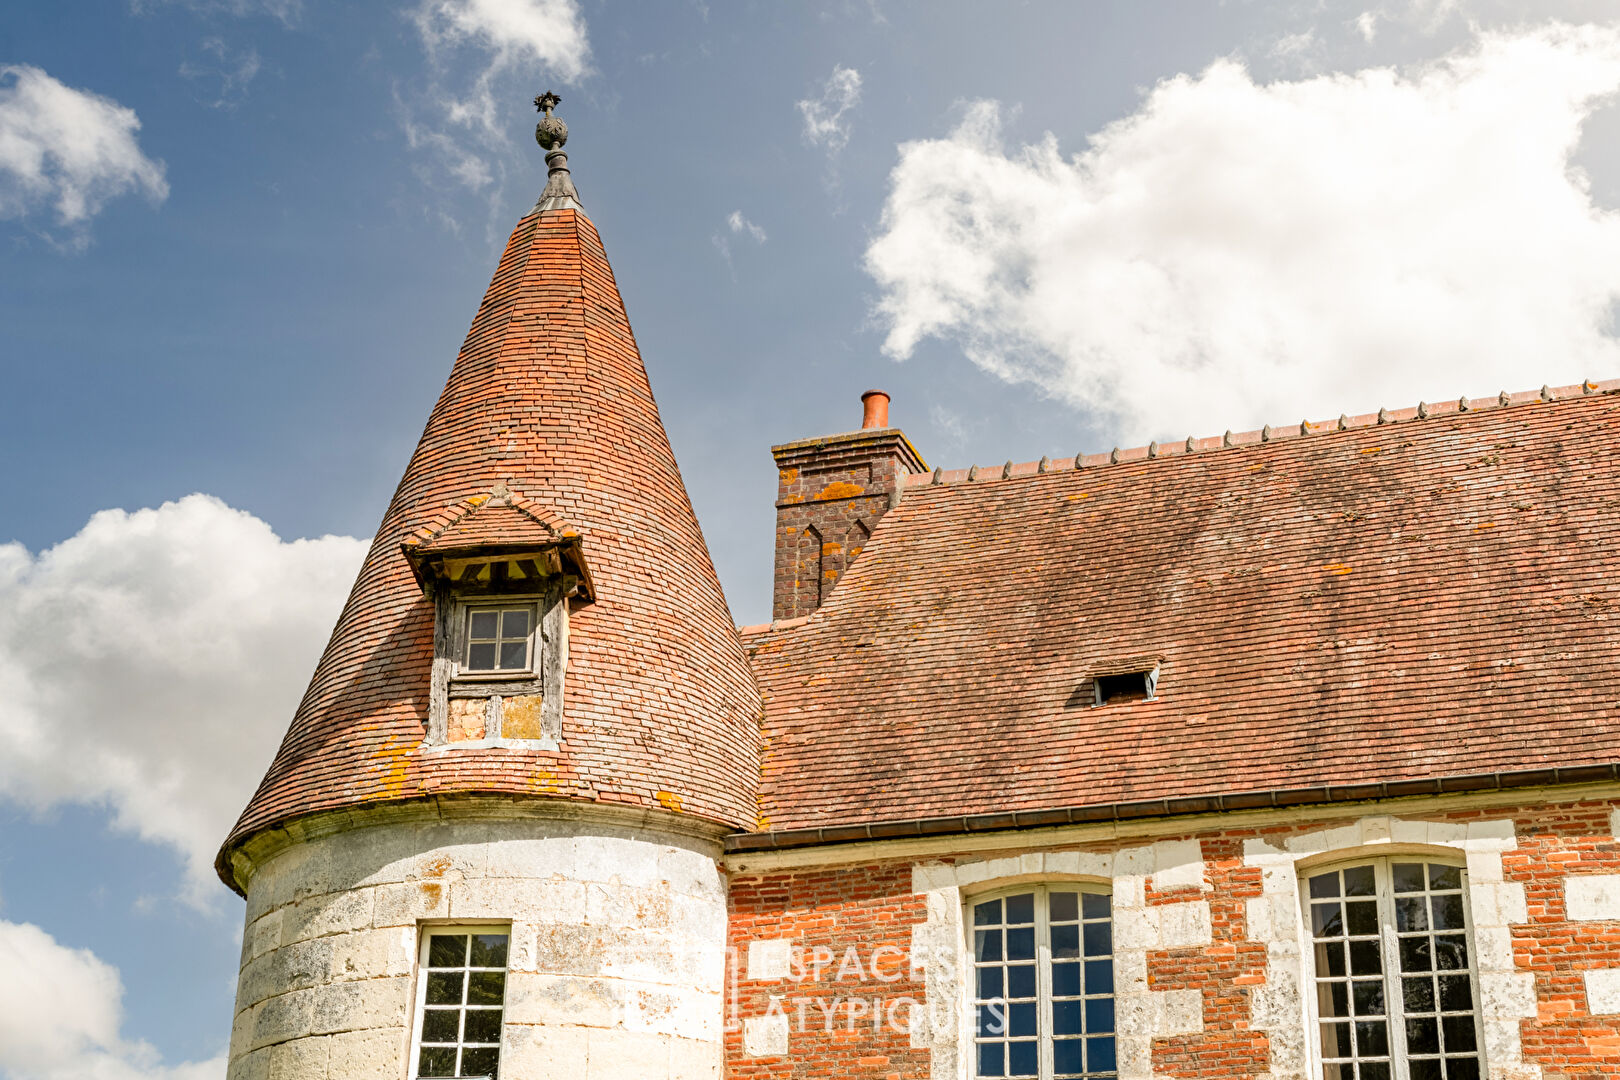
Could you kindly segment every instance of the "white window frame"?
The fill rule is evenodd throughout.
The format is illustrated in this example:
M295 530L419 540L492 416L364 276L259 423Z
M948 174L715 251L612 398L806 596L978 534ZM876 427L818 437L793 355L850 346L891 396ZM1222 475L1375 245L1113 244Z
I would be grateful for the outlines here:
M1326 1064L1321 1038L1322 1024L1340 1019L1320 1017L1317 985L1316 948L1317 939L1311 912L1310 879L1322 874L1365 866L1373 866L1379 918L1380 955L1383 967L1385 1020L1387 1024L1392 1080L1410 1080L1410 1059L1407 1047L1405 1007L1395 915L1394 863L1438 864L1458 869L1468 965L1461 969L1445 969L1450 975L1468 975L1475 1035L1475 1056L1479 1063L1481 1080L1490 1075L1485 1049L1477 943L1466 862L1454 854L1410 853L1345 858L1297 869L1304 936L1303 970L1313 1077L1324 1077ZM1423 896L1431 896L1426 881ZM1437 1019L1443 1010L1435 1010Z
M1116 1065L1113 1073L1092 1074L1098 1076L1118 1076L1119 1035L1117 942L1112 888L1106 883L1083 881L1038 881L1005 886L964 897L963 913L967 955L970 1059L967 1065L967 1076L978 1080L980 1038L978 1008L985 1000L978 996L978 970L974 908L984 902L1031 893L1035 894L1035 917L1037 1001L1037 1080L1052 1080L1055 1071L1052 975L1049 894L1053 892L1089 893L1109 897L1109 916L1110 950L1106 957L1110 961L1112 972L1110 1000L1113 1004L1113 1032ZM1082 930L1082 951L1078 960L1083 975L1086 959L1103 959L1084 956ZM1084 926L1083 901L1078 901L1082 905L1080 926Z
M452 677L459 682L531 680L537 677L537 645L540 632L541 604L539 599L509 596L457 600L455 612L455 645ZM529 625L526 643L526 666L520 669L470 670L466 669L466 660L471 642L470 632L472 615L479 610L495 609L499 611L524 609L529 611ZM497 660L499 651L499 639L497 639Z
M507 936L508 944L507 966L503 970L510 981L513 925L509 923L458 924L454 923L424 923L419 925L419 944L416 967L414 1012L409 1056L407 1062L409 1080L419 1080L419 1074L423 1027L427 1009L427 983L429 972L428 959L432 936L436 933L461 935L500 934ZM504 1050L505 1014L505 989L503 985L501 1040L498 1046ZM494 970L490 969L462 969L467 970ZM497 1063L501 1056L497 1050Z

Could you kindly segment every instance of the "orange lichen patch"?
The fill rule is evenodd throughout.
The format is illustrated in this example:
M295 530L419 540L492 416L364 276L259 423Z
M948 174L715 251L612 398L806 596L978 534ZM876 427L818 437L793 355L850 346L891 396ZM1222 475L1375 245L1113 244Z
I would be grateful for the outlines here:
M655 798L662 807L673 812L681 812L683 808L683 801L680 796L672 792L660 790L655 793Z
M789 484L795 482L799 475L799 469L795 467L787 467L779 470L779 482L783 484Z
M542 719L542 705L543 699L541 695L523 695L504 699L502 703L501 734L503 738L512 739L537 740L543 738Z
M374 759L385 763L381 778L380 790L377 797L386 799L404 796L409 765L408 756L412 747L404 743L390 740L377 749L373 755Z
M446 739L451 743L477 740L485 737L486 700L481 698L453 699L449 702Z
M816 497L822 499L851 498L866 495L867 491L858 484L842 481L827 484Z
M1342 576L1347 575L1353 572L1353 567L1340 563L1333 563L1322 566L1322 570L1338 576Z

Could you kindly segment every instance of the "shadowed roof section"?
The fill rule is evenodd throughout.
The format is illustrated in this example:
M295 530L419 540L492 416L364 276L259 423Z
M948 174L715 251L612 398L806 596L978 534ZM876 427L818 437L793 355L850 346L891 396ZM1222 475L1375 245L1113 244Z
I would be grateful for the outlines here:
M576 208L536 211L519 221L303 700L269 770L220 855L220 874L234 886L230 853L251 835L302 815L379 802L478 792L593 801L688 813L735 828L755 825L759 698L667 439L612 272L593 224ZM551 541L573 534L590 563L594 600L571 608L562 744L558 752L496 748L423 751L433 648L434 608L414 577L401 544L441 547Z
M916 477L821 609L807 619L744 632L766 705L761 801L763 828L790 830L1532 770L1620 761L1620 590L1611 569L1620 534L1620 396L1607 384L1573 388L1566 401L1524 394L1485 409L1411 410L1346 425L1304 425L1283 438L1191 441L1168 452L1007 469L1005 479L934 483ZM1093 707L1092 677L1157 662L1156 699Z

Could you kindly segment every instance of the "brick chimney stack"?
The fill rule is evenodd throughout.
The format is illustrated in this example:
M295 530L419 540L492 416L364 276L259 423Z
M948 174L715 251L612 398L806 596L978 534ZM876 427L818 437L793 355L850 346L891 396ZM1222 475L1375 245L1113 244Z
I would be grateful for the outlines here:
M808 616L822 604L845 569L853 562L883 514L900 499L904 476L927 471L927 465L900 429L888 426L889 395L877 389L862 394L863 424L859 431L796 441L771 448L779 471L773 613L776 620Z

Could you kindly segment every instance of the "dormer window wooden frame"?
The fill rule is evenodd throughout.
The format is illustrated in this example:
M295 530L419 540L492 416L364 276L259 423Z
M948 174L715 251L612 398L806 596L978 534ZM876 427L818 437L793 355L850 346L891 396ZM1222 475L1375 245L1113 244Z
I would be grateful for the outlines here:
M590 598L589 576L577 540L538 548L503 545L406 552L435 610L434 647L425 748L450 750L479 747L555 749L560 745L569 609ZM521 667L502 666L500 653L520 640L507 632L506 613L527 612ZM472 650L490 645L495 666L484 668ZM485 623L475 635L474 620ZM494 626L488 626L487 615L495 615Z

